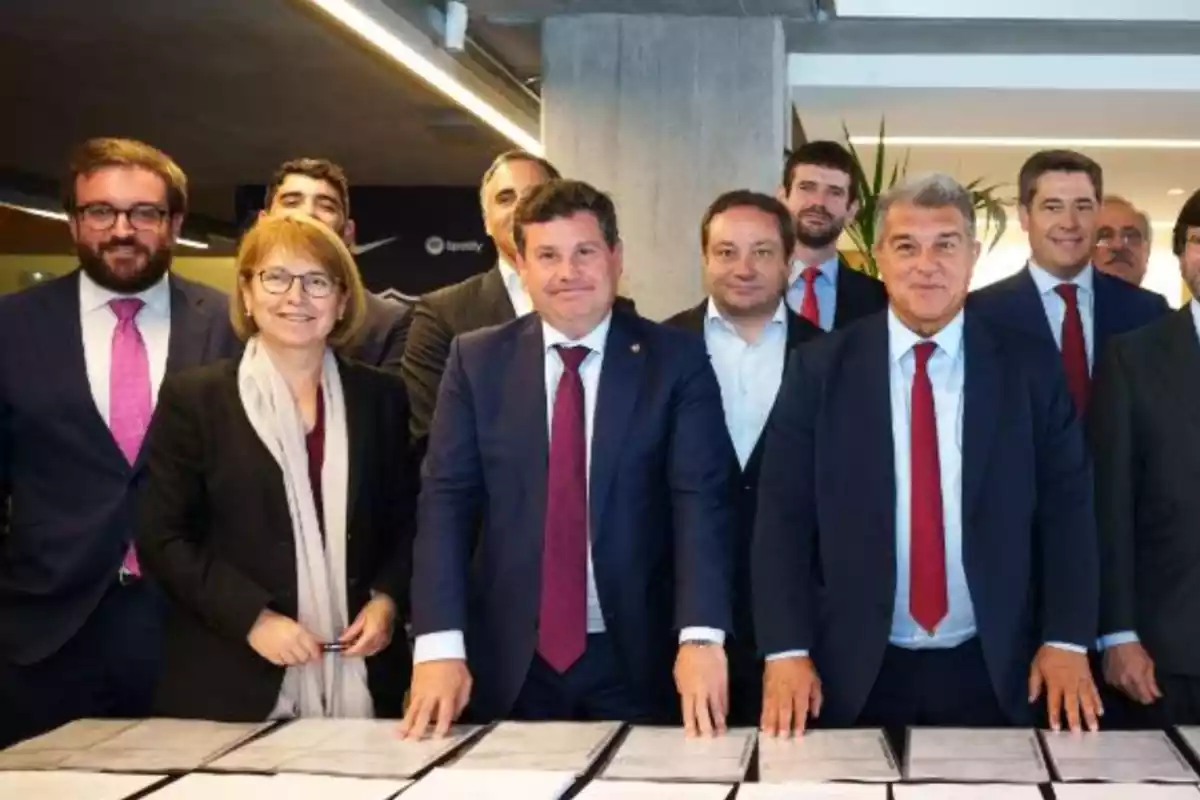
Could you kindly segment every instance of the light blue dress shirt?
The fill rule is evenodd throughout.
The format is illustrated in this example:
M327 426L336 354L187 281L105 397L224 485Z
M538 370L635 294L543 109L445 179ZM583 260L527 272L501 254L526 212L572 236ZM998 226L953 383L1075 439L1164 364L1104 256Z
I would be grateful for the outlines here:
M818 305L820 327L827 332L833 329L836 309L838 271L840 267L839 257L835 255L818 266L820 273L814 282ZM786 296L787 305L796 313L800 313L807 288L802 276L806 265L801 261L793 261Z
M781 385L787 346L787 307L781 298L774 315L754 342L746 342L732 324L722 316L711 297L708 302L704 331L706 347L720 387L726 423L740 464L744 468L761 435Z
M1077 298L1082 324L1089 370L1091 373L1094 362L1094 267L1089 264L1071 281L1064 281L1054 276L1030 260L1029 265L1030 272L1039 293L1054 340L1060 351L1062 347L1062 326L1066 311L1066 303L1054 289L1059 285L1065 283L1074 283L1077 287Z

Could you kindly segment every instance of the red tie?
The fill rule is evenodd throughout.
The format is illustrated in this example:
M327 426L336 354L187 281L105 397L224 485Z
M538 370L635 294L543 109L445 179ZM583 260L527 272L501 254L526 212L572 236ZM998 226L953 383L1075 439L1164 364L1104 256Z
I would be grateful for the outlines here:
M586 602L588 529L586 447L584 392L578 368L591 351L587 347L559 345L557 350L564 367L554 398L547 480L547 499L543 548L537 653L561 675L583 655L586 646L587 609Z
M814 266L807 266L802 273L802 277L805 283L805 292L801 306L800 315L816 326L820 327L820 310L815 288L815 281L820 274L820 270Z
M1090 379L1082 321L1077 298L1077 285L1069 283L1063 283L1054 288L1064 301L1065 309L1061 333L1061 355L1069 389L1076 406L1078 414L1082 417L1087 408L1090 394Z
M915 369L911 393L910 454L911 458L910 559L910 612L915 621L925 630L932 634L938 624L946 615L948 608L943 525L943 515L935 406L927 365L937 346L932 342L922 342L914 345Z

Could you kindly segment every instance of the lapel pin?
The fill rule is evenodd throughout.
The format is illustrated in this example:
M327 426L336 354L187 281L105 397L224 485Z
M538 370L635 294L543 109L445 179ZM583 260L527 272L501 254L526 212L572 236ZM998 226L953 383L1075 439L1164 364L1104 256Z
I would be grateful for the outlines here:
M641 349L640 343L633 343L630 348L632 353L639 353Z

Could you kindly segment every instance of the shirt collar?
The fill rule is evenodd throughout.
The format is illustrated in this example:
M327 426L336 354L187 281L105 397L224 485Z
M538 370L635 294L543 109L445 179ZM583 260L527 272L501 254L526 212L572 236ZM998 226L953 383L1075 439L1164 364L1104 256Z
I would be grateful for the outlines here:
M1045 295L1053 292L1058 285L1065 283L1072 283L1088 294L1093 293L1094 275L1094 269L1090 263L1071 281L1064 281L1056 277L1030 259L1029 264L1029 270L1037 288L1039 295Z
M519 274L514 267L502 255L498 259L498 267L505 285L510 288L524 288Z
M573 340L553 327L546 321L542 319L543 340L547 352L559 345L583 346L597 354L602 354L604 349L611 323L612 315L611 310L598 325L580 339Z
M832 257L817 265L817 268L822 275L832 283L836 283L838 272L840 265L840 256L835 253ZM792 261L789 284L795 283L799 278L807 265L801 260L797 259Z
M707 303L705 316L707 321L720 324L726 327L732 327L731 324L720 311L713 299L709 296ZM770 321L771 324L781 324L786 323L787 306L785 301L782 297Z
M83 269L79 271L81 309L86 313L98 310L107 306L111 300L118 299L139 298L145 305L143 309L157 315L164 315L168 313L170 304L169 277L166 273L160 280L150 287L136 294L121 294L100 286Z
M962 310L945 326L930 339L920 336L905 325L896 315L893 309L889 306L888 313L889 350L890 363L895 363L905 356L919 342L932 340L940 351L944 352L952 360L956 359L961 348L964 322L964 314Z

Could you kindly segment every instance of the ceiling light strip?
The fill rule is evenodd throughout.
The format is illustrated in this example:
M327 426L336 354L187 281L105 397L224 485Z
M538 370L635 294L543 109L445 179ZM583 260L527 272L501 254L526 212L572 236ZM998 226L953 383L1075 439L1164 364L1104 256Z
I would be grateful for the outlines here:
M1 206L35 216L66 222L69 216L64 212L16 204L0 202ZM175 240L179 245L195 249L209 249L210 245L206 242L180 237Z
M346 26L368 42L410 70L518 146L537 155L544 155L543 147L539 140L451 74L440 67L390 31L355 4L346 0L308 0L314 5Z
M960 136L884 136L883 143L888 146L926 147L1031 148L1109 149L1150 150L1185 150L1200 149L1200 139L1105 138L991 137ZM877 144L879 140L877 136L850 136L850 142L856 146L867 146Z

